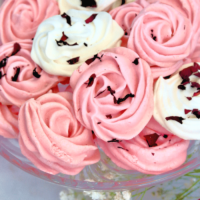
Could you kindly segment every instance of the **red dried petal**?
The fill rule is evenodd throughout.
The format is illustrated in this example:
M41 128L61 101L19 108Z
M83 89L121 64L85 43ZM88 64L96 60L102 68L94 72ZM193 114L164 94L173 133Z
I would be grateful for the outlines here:
M190 101L193 99L190 97L185 97Z
M99 96L103 93L104 93L106 89L102 91L97 94L94 98L98 97Z
M165 77L164 78L164 79L168 79L172 76L170 75Z
M200 95L200 90L198 91L193 94L193 97L195 97L199 95Z
M12 53L11 56L15 55L20 51L21 47L19 44L20 43L15 43L13 48L14 48Z
M179 84L178 89L183 90L187 89L186 88L184 85L180 85Z
M0 61L0 69L6 66L7 62L7 61L9 57L6 56L5 58Z
M60 40L60 41L64 41L68 39L68 37L63 33L65 32L62 32L62 36Z
M115 139L111 139L113 140L107 141L108 143L115 142L117 143L122 142L122 141Z
M164 118L168 121L169 120L173 120L179 122L180 124L184 123L181 121L186 120L184 118L176 116L172 116Z
M136 65L140 64L139 63L139 58L136 58L132 63Z
M77 58L73 58L67 61L68 63L72 65L73 64L75 64L80 61L79 60L80 57L75 57Z
M199 89L200 89L200 84L196 82L191 82L191 87L195 87Z
M193 67L193 66L186 68L180 71L179 74L183 80L189 80L189 78L193 73L193 69L192 71Z
M190 82L189 78L188 80L183 80L181 83L181 85L186 85L190 83Z
M65 13L64 13L60 16L63 18L65 18L67 23L71 26L71 17Z
M3 75L1 70L0 72L0 79L4 76L7 74L5 74Z
M193 109L192 111L192 115L193 113L199 120L200 118L200 110L196 109Z
M200 72L198 72L194 74L196 76L200 78Z
M156 142L159 137L160 136L156 133L152 133L154 134L146 135L144 136L150 148L151 147L157 146Z
M92 74L89 78L87 85L87 87L91 87L93 85L94 81L95 77L96 79L96 74Z
M16 82L18 78L20 71L20 67L18 67L16 72L14 76L13 78L12 76L12 81L15 81Z
M37 77L35 78L40 78L42 76L39 74L38 73L36 70L36 67L33 71L33 76Z
M97 6L97 4L95 0L81 0L82 4L80 5L83 7L91 7L96 8Z
M194 62L193 71L194 72L198 72L196 71L200 70L200 67L198 63Z
M112 115L110 114L105 116L109 119L112 119Z
M89 18L85 20L86 24L90 23L96 18L97 14L92 14Z
M130 151L126 149L125 149L122 147L117 147L126 151Z
M128 94L123 98L118 98L117 103L118 104L119 104L124 101L130 97L131 98L135 97L135 95L131 93L129 94Z
M187 114L192 111L190 110L186 109L184 110L185 114Z

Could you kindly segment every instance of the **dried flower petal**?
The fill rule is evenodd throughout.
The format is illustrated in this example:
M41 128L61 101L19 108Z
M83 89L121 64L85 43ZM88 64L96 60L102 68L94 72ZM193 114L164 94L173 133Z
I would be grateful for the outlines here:
M71 17L65 13L64 13L60 16L63 18L65 18L67 23L71 26Z
M97 4L95 0L81 0L82 4L80 5L83 7L91 7L96 8L97 6Z
M186 109L184 110L185 114L187 114L192 111L190 110Z
M173 120L179 122L180 124L184 123L181 121L186 120L184 118L176 116L172 116L164 118L168 121L169 120Z
M87 87L91 87L93 85L94 81L95 77L96 79L96 74L92 74L89 78L89 80L87 84Z
M144 136L150 148L151 147L157 146L156 142L159 137L160 136L156 133L152 133L154 134L146 135Z
M85 20L86 24L90 23L96 18L97 14L92 14L89 18Z
M12 76L12 81L15 81L16 82L18 78L20 71L20 67L18 67L14 76L13 78Z
M117 143L122 142L122 141L115 139L111 139L113 140L107 141L108 143L115 142Z
M14 48L12 53L11 56L15 55L20 51L21 47L19 43L14 43L14 47L12 48Z
M193 109L192 111L192 115L193 113L199 120L200 118L200 110L196 109Z
M80 61L79 60L80 57L75 57L77 58L73 58L67 61L68 63L72 65L73 64L75 64Z
M37 77L35 78L40 78L42 76L39 74L38 73L36 70L36 67L33 71L33 76Z

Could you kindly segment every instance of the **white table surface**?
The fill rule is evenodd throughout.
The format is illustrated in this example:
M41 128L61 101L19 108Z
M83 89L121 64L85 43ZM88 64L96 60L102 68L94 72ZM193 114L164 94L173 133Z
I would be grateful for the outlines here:
M36 177L32 176L16 167L0 156L0 200L59 200L59 194L62 189L63 191L63 188L59 186L49 183L40 179Z

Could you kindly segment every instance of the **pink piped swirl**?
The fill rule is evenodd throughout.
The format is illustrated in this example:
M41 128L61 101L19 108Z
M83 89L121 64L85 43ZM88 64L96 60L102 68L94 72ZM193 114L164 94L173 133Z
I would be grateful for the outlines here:
M73 99L76 116L83 126L93 131L97 137L105 141L111 140L115 138L128 140L139 134L151 118L153 110L153 94L152 83L153 81L149 65L143 60L139 58L137 54L131 50L123 47L119 47L102 52L98 55L100 59L97 59L89 65L84 64L77 70L73 74L70 80L70 84L73 90ZM92 82L91 77L95 77L92 84L89 84ZM138 58L138 63L132 63ZM120 102L119 98L124 99L124 101ZM126 95L135 95L135 97L128 96Z
M193 52L195 48L195 54L197 54L199 50L199 47L196 48L198 37L199 39L200 33L200 19L199 15L200 11L200 1L198 0L159 0L159 4L160 3L166 4L174 8L191 21L192 27L192 37L191 52ZM145 0L149 3L153 3L157 2L157 0ZM188 57L192 57L197 56L192 54ZM200 42L198 42L198 47L200 44ZM198 54L198 57L200 57L200 54ZM138 3L140 3L139 1Z
M65 79L57 76L50 75L45 72L37 65L34 62L31 58L30 53L32 45L32 40L25 40L17 43L22 47L19 52L11 57L11 55L14 49L15 42L6 43L0 47L0 62L7 57L7 61L5 66L0 69L2 76L0 80L0 102L5 105L14 105L19 107L27 100L31 98L37 98L47 92L61 81ZM21 68L17 79L15 82L12 78L17 74L17 68ZM36 78L33 74L34 68L40 76L40 78Z
M178 167L184 163L186 159L187 155L187 150L189 146L189 141L184 140L172 134L166 130L157 123L153 117L147 125L139 135L131 140L127 141L112 142L112 143L105 142L97 138L97 142L108 157L110 157L113 162L118 166L124 169L129 170L136 170L143 173L150 174L159 174L167 172L172 170ZM153 134L155 133L159 135L159 136L156 142L157 146L149 147L149 146L144 136Z
M133 23L132 28L128 42L127 46L131 49L138 53L141 58L148 62L151 67L154 79L160 76L167 76L173 73L182 66L183 60L189 56L192 50L192 44L193 30L192 26L191 21L174 8L165 4L163 4L156 2L158 3L151 4L142 10L138 16Z
M18 123L18 114L19 108L14 106L8 106L0 104L0 135L6 138L17 138L19 134Z
M86 129L77 121L73 111L72 98L72 94L67 92L57 94L49 93L40 97L36 100L32 99L28 100L21 108L19 114L19 129L20 131L19 142L22 153L37 167L42 171L53 174L62 173L72 175L76 175L87 165L93 164L99 161L100 155L98 150L93 141L93 136L91 130Z
M54 0L25 0L27 1L21 0L6 0L2 5L0 11L0 25L1 29L0 34L0 43L2 42L3 44L8 42L27 39L31 39L34 38L37 29L40 23L46 19L52 16L59 14L59 12L58 3Z
M127 42L130 34L131 28L131 24L132 26L133 21L137 16L142 9L149 4L145 1L141 1L143 2L137 3L133 2L133 3L126 4L116 8L110 11L110 13L113 19L118 23L120 27L124 30L125 34L122 38L122 42L121 46L127 47Z

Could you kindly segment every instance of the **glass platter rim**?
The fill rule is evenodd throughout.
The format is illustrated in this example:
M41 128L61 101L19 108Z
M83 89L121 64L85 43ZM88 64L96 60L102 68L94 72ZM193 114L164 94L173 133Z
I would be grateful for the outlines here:
M10 150L4 146L5 142L9 140L0 136L0 155L5 159L19 168L24 171L36 177L44 180L51 183L76 190L86 190L105 191L126 190L130 189L131 190L146 188L172 180L181 176L191 171L200 166L200 156L197 156L188 162L184 163L183 165L176 169L172 171L163 174L150 176L148 177L130 180L122 181L111 180L107 182L92 182L88 180L72 180L67 177L63 177L58 174L54 175L43 172L35 167L28 164L22 161L14 155L8 151ZM200 154L200 149L198 149L197 154ZM91 165L90 168L95 165ZM68 177L73 177L72 175Z

